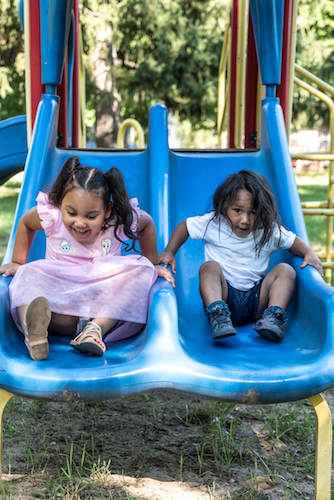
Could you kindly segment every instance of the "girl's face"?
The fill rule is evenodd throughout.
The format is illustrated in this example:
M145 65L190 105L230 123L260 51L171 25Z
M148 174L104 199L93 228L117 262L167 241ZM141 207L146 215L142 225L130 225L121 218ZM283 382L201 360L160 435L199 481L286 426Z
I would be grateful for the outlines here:
M87 192L79 188L74 188L67 192L62 201L60 207L62 214L62 219L65 226L76 240L84 244L90 244L94 243L105 221L110 216L111 210L111 205L106 212L102 199L94 192Z
M240 189L237 193L235 198L231 205L227 209L227 220L229 225L235 234L240 237L246 237L252 232L254 228L254 224L255 212L253 208L252 198L252 194L248 191L244 189Z

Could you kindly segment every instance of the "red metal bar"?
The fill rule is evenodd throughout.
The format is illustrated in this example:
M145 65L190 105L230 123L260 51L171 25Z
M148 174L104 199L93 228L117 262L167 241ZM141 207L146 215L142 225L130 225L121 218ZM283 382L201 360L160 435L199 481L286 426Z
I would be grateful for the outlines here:
M78 0L74 0L73 8L74 14L75 50L74 60L73 77L72 100L73 105L72 116L72 147L79 147L80 135L80 83L79 79L80 77L79 73L80 55L80 32L79 17Z
M30 81L31 117L32 129L34 124L38 105L41 99L41 95L45 92L45 87L41 82L41 47L40 24L40 9L39 0L30 0L29 5L29 20L30 42Z
M245 148L254 147L256 143L254 144L256 129L257 94L258 76L258 65L254 35L253 24L250 15L249 17L248 42L247 52L246 75L245 105Z
M281 78L281 82L277 89L277 97L279 97L281 106L282 106L285 122L285 124L288 115L289 97L289 79L290 65L291 43L291 33L292 11L292 0L285 0L284 10L283 31L282 61Z

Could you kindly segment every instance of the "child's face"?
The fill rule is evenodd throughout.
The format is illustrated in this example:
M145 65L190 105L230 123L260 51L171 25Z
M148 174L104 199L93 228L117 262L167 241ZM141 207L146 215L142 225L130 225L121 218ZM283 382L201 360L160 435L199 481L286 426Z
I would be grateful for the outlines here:
M64 197L61 203L60 207L62 214L62 219L65 226L76 240L84 244L89 244L94 243L104 223L105 219L109 217L111 212L111 207L106 211L102 200L95 192L86 192L79 188L73 188Z
M246 237L253 231L254 225L254 216L255 212L253 208L252 200L252 196L250 192L244 189L242 189L237 192L237 195L232 203L227 209L227 220L229 225L235 234L240 237Z

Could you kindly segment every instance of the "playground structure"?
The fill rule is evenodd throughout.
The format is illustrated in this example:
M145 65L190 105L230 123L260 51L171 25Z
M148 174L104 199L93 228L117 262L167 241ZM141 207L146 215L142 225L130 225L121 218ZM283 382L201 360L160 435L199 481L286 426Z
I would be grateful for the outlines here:
M261 102L265 94L265 90L258 75L258 66L257 61L254 57L254 34L252 22L248 19L248 0L242 2L234 3L232 11L232 20L226 31L224 39L219 70L217 127L219 147L221 147L224 124L228 122L228 143L230 147L240 147L244 144L249 147L254 146L260 147L261 135ZM330 150L325 152L291 153L291 159L296 160L329 161L327 201L305 202L302 205L304 215L322 215L326 217L326 242L325 251L316 253L320 258L324 259L325 279L327 283L331 284L334 266L332 244L334 210L333 206L334 172L334 104L333 100L334 88L295 63L296 25L298 0L287 0L285 3L283 23L283 47L281 79L276 91L284 114L286 131L289 139L291 125L293 86L297 85L327 104L329 108L330 120Z
M294 401L308 398L314 408L318 425L316 452L316 472L315 499L330 500L332 426L328 407L320 393L334 385L334 351L333 338L334 290L324 282L317 271L310 266L300 270L301 259L286 252L277 252L272 258L271 267L283 260L292 263L297 273L296 291L288 310L289 328L283 344L269 343L256 334L251 325L237 328L237 336L222 342L213 342L198 292L198 270L203 260L203 245L188 240L177 255L177 285L175 291L165 280L159 279L151 289L147 326L135 337L113 343L102 358L84 357L72 350L66 338L50 337L50 356L43 362L32 362L10 315L8 289L10 278L0 278L0 361L1 413L13 394L36 399L67 401L112 399L152 389L173 389L231 402L262 404ZM274 191L283 223L307 242L307 235L288 148L284 103L289 102L286 90L276 97L277 87L287 82L291 62L285 36L291 29L291 1L254 0L250 2L253 39L248 39L247 65L256 66L256 81L252 70L244 84L247 89L241 129L245 138L245 147L231 142L229 150L171 150L168 145L167 110L162 104L151 108L147 148L130 151L78 149L83 146L79 99L70 101L80 86L79 69L73 77L78 60L69 66L68 44L72 19L76 18L77 3L72 0L26 0L24 20L26 36L29 40L39 32L28 23L37 22L37 16L27 16L27 12L40 12L39 21L42 43L29 43L29 60L39 54L40 78L34 100L35 84L31 84L31 120L27 118L28 140L29 147L21 190L5 260L10 262L18 220L34 204L37 193L55 179L65 160L76 154L84 165L107 169L117 165L125 177L130 196L137 196L141 207L152 215L156 225L159 252L163 250L174 227L188 216L206 211L209 198L217 186L230 174L245 168L255 170L265 175ZM259 113L256 109L257 85L257 67L265 90L260 111L260 144L250 144L251 133L256 132ZM44 257L45 237L38 233L29 256L30 260ZM231 42L233 46L233 20L238 18L235 9L248 9L248 4L233 2L232 31ZM231 131L236 129L232 112L229 125ZM76 33L77 21L72 26L72 33ZM39 101L35 116L33 103ZM58 85L67 84L56 93ZM236 50L230 59L237 60Z

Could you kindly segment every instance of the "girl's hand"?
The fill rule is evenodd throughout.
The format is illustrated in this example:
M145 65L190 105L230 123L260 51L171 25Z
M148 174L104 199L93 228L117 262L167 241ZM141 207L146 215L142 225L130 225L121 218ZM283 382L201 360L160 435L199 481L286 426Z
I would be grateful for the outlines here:
M174 278L168 269L165 268L160 265L155 265L155 268L157 272L158 276L165 279L172 284L173 288L175 288L175 282Z
M310 265L316 268L323 277L323 269L321 261L318 256L317 256L313 250L311 250L304 255L304 259L301 265L301 268L308 266L306 265Z
M5 264L2 266L0 266L0 275L2 275L4 277L14 276L16 272L20 266L21 265L16 263L12 262L10 263Z
M175 258L175 254L171 252L166 251L161 253L160 253L158 257L158 262L159 264L163 264L166 269L168 265L171 265L172 272L175 274L176 263Z

